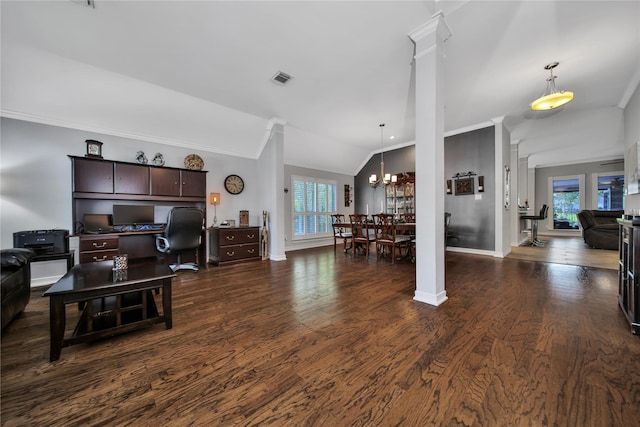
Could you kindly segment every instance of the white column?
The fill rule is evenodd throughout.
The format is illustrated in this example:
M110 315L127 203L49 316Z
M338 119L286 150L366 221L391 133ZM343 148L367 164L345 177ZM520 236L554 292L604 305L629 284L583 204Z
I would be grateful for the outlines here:
M270 194L272 198L270 202L271 210L269 213L269 225L270 229L269 246L269 259L277 261L286 260L285 247L284 204L284 141L284 122L275 120L272 130L270 149L271 151L270 156L272 176Z
M517 187L515 187L513 182L516 172L513 171L511 160L510 133L504 124L504 116L491 119L495 126L495 175L496 189L500 189L501 193L500 199L501 203L495 203L495 247L494 254L498 257L505 257L510 251L511 212L515 211L517 215ZM506 184L505 177L507 174L507 167L509 176L509 201L508 206L505 199Z
M445 273L444 204L445 190L444 167L444 43L451 34L444 20L444 16L439 12L428 22L409 34L416 46L415 63L416 137L416 184L415 188L416 210L416 288L414 300L437 306L448 300L445 289Z
M521 220L519 218L520 214L518 206L524 202L520 196L522 184L520 178L521 175L519 159L519 147L517 143L510 145L511 155L510 161L512 169L512 190L514 195L512 199L513 200L510 218L511 225L510 228L510 245L513 247L518 245Z

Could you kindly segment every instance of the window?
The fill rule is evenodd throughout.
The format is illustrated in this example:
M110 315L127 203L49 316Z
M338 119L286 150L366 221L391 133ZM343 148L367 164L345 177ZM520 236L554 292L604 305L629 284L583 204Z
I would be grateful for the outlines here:
M609 172L607 173L594 174L594 178L593 188L597 188L597 190L594 194L595 199L593 205L599 210L624 210L624 199L623 195L624 191L624 172Z
M293 198L292 196L293 239L301 239L317 237L322 237L332 235L331 222L331 214L337 213L337 208L336 183L333 181L329 181L312 178L293 176L292 178Z
M560 229L578 230L578 226L577 213L581 210L584 205L584 175L576 175L578 176L556 177L550 178L552 191L552 198L553 204L550 208L553 220L553 229L557 230Z

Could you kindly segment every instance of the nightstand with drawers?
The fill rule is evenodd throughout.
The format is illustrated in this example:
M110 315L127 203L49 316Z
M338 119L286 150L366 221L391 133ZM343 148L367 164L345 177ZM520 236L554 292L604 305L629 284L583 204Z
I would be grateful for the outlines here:
M244 226L246 227L212 227L208 229L209 237L209 263L217 265L222 265L242 262L260 260L260 231L259 227Z

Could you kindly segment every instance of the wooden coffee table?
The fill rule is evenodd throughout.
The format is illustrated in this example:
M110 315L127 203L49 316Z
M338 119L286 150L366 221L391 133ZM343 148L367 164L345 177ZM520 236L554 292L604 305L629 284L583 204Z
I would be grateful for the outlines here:
M165 262L148 262L137 264L130 264L128 269L120 271L113 270L113 260L76 265L42 295L50 298L50 361L58 360L63 347L95 340L147 327L164 321L167 329L172 329L171 300L171 290L172 278L176 276ZM65 337L66 319L66 304L78 303L85 308L71 337ZM162 313L158 313L152 290L162 288Z

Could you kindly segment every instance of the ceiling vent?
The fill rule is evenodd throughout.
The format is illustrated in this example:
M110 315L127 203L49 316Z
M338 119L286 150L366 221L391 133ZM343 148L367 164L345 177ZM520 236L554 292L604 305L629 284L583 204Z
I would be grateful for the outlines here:
M271 81L277 84L281 85L285 85L289 80L293 78L292 76L285 73L281 71L278 71L271 79Z

